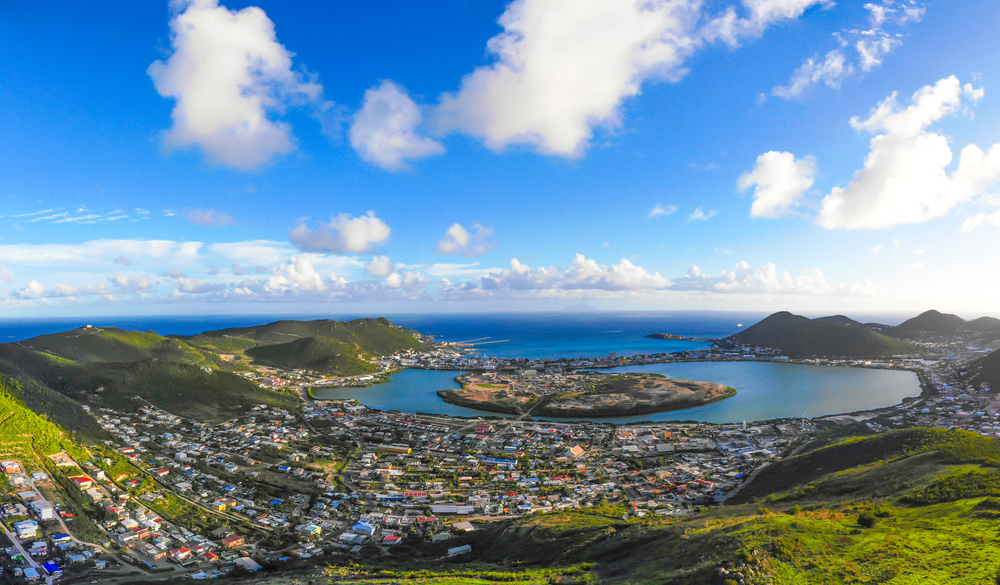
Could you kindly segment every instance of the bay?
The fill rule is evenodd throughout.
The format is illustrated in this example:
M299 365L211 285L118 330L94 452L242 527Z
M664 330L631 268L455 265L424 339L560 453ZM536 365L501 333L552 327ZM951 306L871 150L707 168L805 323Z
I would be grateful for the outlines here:
M766 420L780 418L812 417L884 407L898 404L903 398L920 395L919 382L914 372L765 362L686 362L616 368L608 371L660 373L672 378L716 382L735 388L738 392L734 397L699 407L662 413L620 417L598 417L577 419L604 422L625 423L648 420L655 421L693 420L717 423ZM317 398L339 399L354 398L374 409L464 416L502 416L495 413L448 404L437 396L436 390L459 388L453 378L462 372L426 370L405 370L392 376L388 382L364 388L321 389L314 392Z

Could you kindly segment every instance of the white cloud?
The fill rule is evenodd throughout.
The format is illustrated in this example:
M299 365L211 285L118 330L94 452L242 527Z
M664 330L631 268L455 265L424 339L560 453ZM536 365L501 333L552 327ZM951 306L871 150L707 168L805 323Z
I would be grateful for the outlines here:
M956 77L952 76L919 90L913 96L911 105L901 111L897 106L895 93L885 98L867 120L850 119L854 129L881 133L872 138L864 165L845 188L835 187L823 200L817 223L825 228L857 229L861 228L878 229L904 224L921 223L944 215L961 203L981 194L1000 177L1000 145L994 145L986 153L974 145L966 146L960 153L958 168L949 176L945 169L953 159L947 136L926 130L929 125L958 111L964 91Z
M815 173L815 161L810 157L796 160L792 153L771 151L759 156L752 172L742 174L738 180L738 188L743 191L754 185L754 200L750 213L751 217L779 218L789 214L791 210L801 199L803 194L813 185Z
M273 23L260 8L251 6L236 12L218 5L217 0L179 0L172 5L178 11L170 22L173 53L166 61L155 61L147 70L161 96L176 100L172 114L173 126L166 136L166 144L173 146L199 146L214 162L241 169L253 169L277 155L294 149L289 125L269 117L292 103L320 103L321 85L292 70L292 54L277 41Z
M416 272L408 271L403 273L395 272L389 274L386 278L386 285L391 288L411 291L418 290L423 288L433 281Z
M471 232L458 223L454 223L447 231L445 235L437 244L437 253L442 254L456 254L460 253L468 257L482 255L495 248L494 244L487 239L494 233L493 228L486 227L474 222L470 227L476 232Z
M481 288L485 290L510 289L523 291L552 289L573 290L593 290L616 291L654 289L663 289L670 286L672 282L656 273L651 273L625 259L612 266L601 265L594 261L578 253L570 267L554 267L533 269L517 260L511 259L511 268L494 272L481 278Z
M121 275L109 276L108 279L119 292L126 293L138 293L153 290L151 279L147 276L143 276L138 278L132 278Z
M229 227L236 226L237 222L230 214L210 209L203 210L201 209L193 209L185 212L184 216L187 220L196 225L206 227Z
M788 99L801 95L811 84L821 82L834 89L839 88L844 78L854 72L854 66L846 61L846 57L841 50L831 50L821 62L815 56L808 59L794 72L787 86L778 86L772 89L772 95Z
M912 270L918 270L924 268L925 264L924 263L920 261L915 261L911 267Z
M49 298L71 298L85 296L106 296L111 294L112 290L102 285L95 286L91 285L72 286L64 284L57 284L52 289L48 289L35 280L32 280L27 286L21 289L17 289L10 292L10 298L17 300L23 300Z
M391 229L371 211L364 215L353 218L347 214L341 214L332 218L328 224L321 224L317 230L311 230L303 223L289 230L289 240L302 251L344 253L349 252L362 253L370 251L373 245L383 242L390 236Z
M543 153L571 157L583 155L597 125L612 128L619 126L623 101L639 94L643 83L650 78L677 80L685 74L683 63L700 45L720 39L735 44L740 37L759 35L767 25L779 19L796 18L819 0L744 0L750 16L740 19L732 9L698 28L703 16L701 0L514 0L498 20L504 31L488 41L487 49L496 60L465 75L458 92L442 94L436 114L437 124L444 130L459 130L481 139L490 149L499 150L514 144L530 145Z
M666 216L671 215L680 209L677 205L669 204L665 206L661 203L657 203L649 213L647 217L651 219L660 216Z
M202 279L194 278L182 277L174 279L177 292L192 294L202 294L218 292L226 289L226 285L222 283L213 283Z
M688 221L699 220L703 221L711 218L715 216L718 212L714 210L705 211L700 205L692 213L688 218Z
M116 258L126 256L134 261L145 260L153 260L174 263L189 260L197 256L202 246L200 242L178 242L166 240L94 240L76 244L22 244L0 245L0 258L13 265L41 267L46 266L79 266L104 265Z
M383 255L384 256L374 256L370 262L365 265L365 271L370 275L376 277L385 276L393 272L395 268L392 262L388 257Z
M981 226L988 224L996 226L1000 226L1000 210L991 214L988 214L981 212L964 220L961 227L962 232L968 233Z
M13 275L10 270L3 266L0 266L0 282L11 282L15 281L15 277Z
M268 280L265 286L270 291L282 292L294 289L308 291L323 291L325 287L322 277L316 271L310 261L306 258L293 256L288 263L283 263L274 269L274 273Z
M869 254L876 254L880 252L883 248L884 247L880 244L877 245L869 249L866 253Z
M922 19L924 8L912 3L908 6L894 7L894 0L885 0L882 4L868 3L863 6L869 11L867 26L842 30L834 35L840 43L840 48L830 50L821 61L817 54L807 59L793 74L787 85L773 88L771 94L786 99L798 97L812 84L821 82L834 89L839 88L843 80L860 71L866 74L881 65L887 55L903 43L901 32L905 26ZM853 56L846 53L849 49L853 49ZM856 56L857 66L852 61Z
M827 282L821 270L810 270L800 276L792 277L787 271L779 273L773 263L768 263L755 271L745 262L739 262L733 272L722 271L717 277L705 276L697 266L693 266L684 277L675 279L671 290L711 292L718 293L816 295L849 296L873 296L877 289L869 280L857 285L832 285Z
M350 131L350 142L363 159L388 170L399 170L408 168L406 160L418 159L444 152L444 146L429 138L420 136L415 132L421 121L421 114L417 106L402 87L389 80L384 80L381 85L366 90L363 107L355 116Z

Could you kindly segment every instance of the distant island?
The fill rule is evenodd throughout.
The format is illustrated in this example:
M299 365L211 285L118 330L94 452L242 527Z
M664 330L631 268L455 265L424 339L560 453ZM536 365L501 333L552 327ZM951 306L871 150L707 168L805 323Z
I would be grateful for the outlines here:
M458 378L463 387L456 390L442 390L437 393L444 401L461 406L508 414L529 414L537 416L568 417L606 417L657 413L696 407L734 396L737 390L717 383L670 379L658 374L607 374L592 372L580 372L566 377L564 386L554 388L547 385L532 384L530 380L519 377L498 377L494 375L467 374Z

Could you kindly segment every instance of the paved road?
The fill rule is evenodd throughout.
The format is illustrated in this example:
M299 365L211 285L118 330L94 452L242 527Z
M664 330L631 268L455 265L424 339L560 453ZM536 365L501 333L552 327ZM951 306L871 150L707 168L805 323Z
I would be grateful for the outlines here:
M6 526L0 523L9 539L22 556L27 560L31 567L39 571L40 575L45 575L44 579L47 585L53 585L53 578L47 574L41 567L25 550L16 536L6 528Z

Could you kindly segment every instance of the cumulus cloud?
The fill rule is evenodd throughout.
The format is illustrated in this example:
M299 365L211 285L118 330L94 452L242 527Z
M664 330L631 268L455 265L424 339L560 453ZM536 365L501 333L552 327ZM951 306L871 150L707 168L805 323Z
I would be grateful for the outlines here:
M625 100L639 94L644 82L652 77L675 81L684 75L683 63L700 45L720 39L733 44L741 37L759 35L768 24L780 19L795 18L818 0L744 0L749 15L741 19L733 9L699 27L703 16L701 0L514 0L498 20L504 31L488 41L487 48L495 61L464 76L458 92L442 94L435 121L442 129L462 131L480 139L495 151L516 144L528 145L544 153L569 157L580 156L586 148L596 126L614 127L620 125L620 107Z
M266 287L269 291L282 292L290 290L319 291L324 290L325 286L322 276L316 271L312 263L307 258L293 256L288 263L282 263L274 269L273 275L267 280Z
M404 272L394 272L388 275L385 280L388 287L395 289L400 289L410 291L420 290L432 282L431 280L417 272L409 271Z
M376 277L386 276L393 272L395 268L392 262L388 257L383 255L384 256L374 256L371 261L365 265L365 271L370 275Z
M332 218L330 222L325 224L321 223L318 229L312 230L303 223L289 230L289 240L302 251L319 252L331 252L339 254L350 252L361 253L370 251L373 245L383 242L390 236L391 229L370 210L366 215L353 217L348 214L341 214Z
M437 244L437 253L442 254L462 254L468 257L482 255L495 248L494 244L487 239L494 233L493 228L486 227L474 222L470 227L474 232L468 230L459 223L454 223L447 231L445 235Z
M880 244L877 245L869 249L866 253L869 254L876 254L880 252L883 248L884 247Z
M202 279L182 277L174 280L176 291L183 293L194 294L202 294L218 292L226 289L226 285L222 283L213 283Z
M703 221L707 220L713 217L718 213L717 210L710 210L706 211L700 206L694 210L688 218L688 221L698 220Z
M739 261L734 271L723 271L717 276L712 277L704 274L697 266L693 266L684 277L675 279L671 290L719 293L817 295L854 296L873 296L877 290L874 284L868 281L854 285L832 285L827 282L821 270L806 271L803 275L793 277L786 271L779 273L773 263L767 263L757 270L752 269L748 263Z
M187 220L196 225L206 227L229 227L236 226L237 222L230 214L210 209L194 209L185 211L184 216Z
M408 168L407 160L418 159L444 152L444 147L432 139L418 135L416 129L421 123L422 117L419 109L403 88L390 80L384 80L381 85L366 90L363 107L355 116L350 131L350 143L363 159L388 170L400 170Z
M132 278L121 275L116 276L109 276L108 279L119 292L126 293L139 293L152 290L153 288L151 280L148 276L144 276L137 278Z
M72 286L64 284L57 284L53 288L49 289L42 285L36 280L31 280L27 286L21 289L17 289L10 292L10 298L17 300L24 300L50 298L70 298L86 296L105 296L110 295L112 290L102 285L90 285Z
M961 203L985 192L1000 176L1000 145L993 145L986 153L973 144L962 149L957 169L950 175L945 171L952 161L952 153L947 136L927 130L929 125L958 111L964 95L972 99L979 93L970 86L963 88L956 77L951 76L919 90L912 96L912 104L904 109L898 107L895 93L884 99L867 119L851 118L851 125L858 131L879 132L870 142L870 151L865 160L863 169L857 171L846 188L836 187L823 199L817 223L827 229L878 229L904 224L922 223L944 215Z
M570 267L540 267L535 270L515 259L511 260L509 269L493 272L481 278L481 288L485 290L510 289L523 291L553 289L618 291L652 289L664 289L671 285L671 281L657 273L651 273L625 259L611 266L602 265L577 253Z
M669 204L665 206L661 203L657 203L648 214L648 218L650 219L661 216L671 215L680 209L677 205Z
M789 214L794 206L801 200L803 194L813 185L815 172L815 161L810 157L795 159L793 153L770 151L759 156L752 171L742 174L738 180L738 186L741 191L754 187L754 201L751 208L751 217L779 218Z
M176 269L170 269L163 273L163 276L174 279L178 279L186 277L186 274L180 270Z
M174 99L173 125L166 135L166 144L176 147L197 146L214 162L241 169L253 169L277 155L294 150L290 126L272 118L290 104L303 103L322 104L320 84L292 70L292 55L277 39L273 23L260 8L251 6L238 11L232 11L218 5L217 0L179 0L172 5L177 10L170 22L173 53L166 61L156 60L147 70L161 96Z

